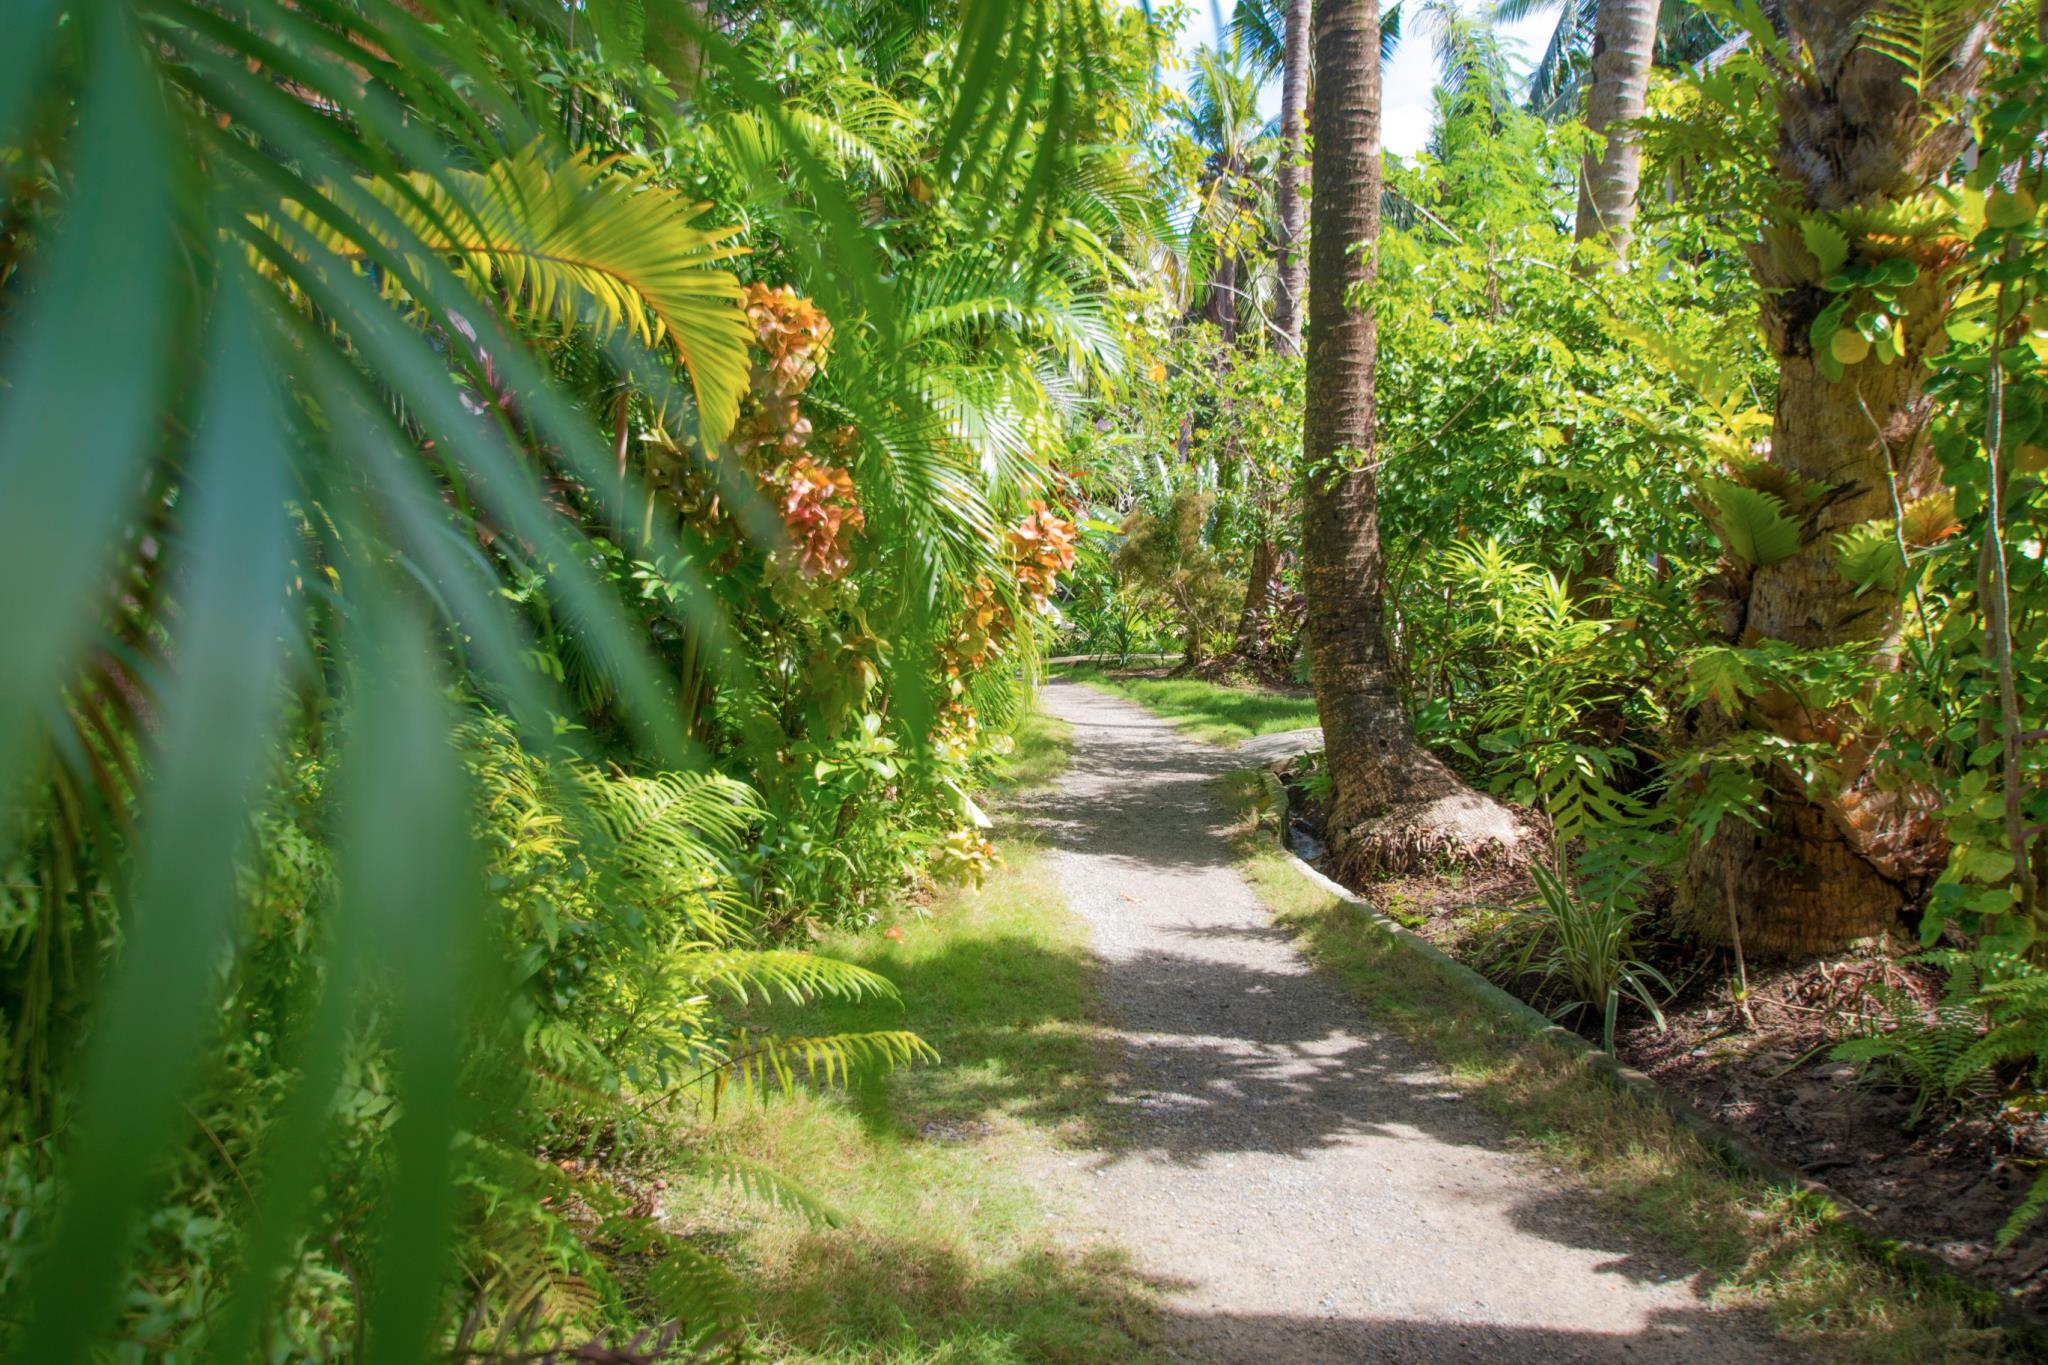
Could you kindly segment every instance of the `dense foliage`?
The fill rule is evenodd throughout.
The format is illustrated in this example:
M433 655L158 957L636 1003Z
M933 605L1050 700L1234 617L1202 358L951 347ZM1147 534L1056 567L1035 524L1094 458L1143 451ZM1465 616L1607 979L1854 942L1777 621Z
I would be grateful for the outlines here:
M647 1360L731 1347L748 1309L720 1256L664 1224L655 1168L826 1216L793 1184L699 1149L700 1122L733 1096L934 1060L911 1032L778 1033L760 1006L890 997L888 981L809 948L947 880L977 881L996 857L979 797L1047 652L1183 654L1186 668L1285 686L1306 678L1302 589L1305 383L1273 176L1303 159L1259 112L1260 83L1285 63L1285 6L1244 3L1231 49L1199 55L1181 93L1159 71L1180 8L1085 0L526 5L78 0L29 6L0 57L0 470L0 1068L0 1342L11 1359L525 1359L562 1348ZM1639 123L1643 193L1632 242L1573 230L1583 169L1611 144L1577 122L1595 6L1570 5L1530 81L1481 15L1418 4L1405 17L1445 64L1431 145L1384 170L1377 273L1349 304L1377 314L1375 487L1391 690L1428 749L1538 829L1538 896L1506 917L1498 956L1611 1039L1621 1012L1658 1016L1674 958L1717 972L1724 948L1762 952L1813 952L1863 929L1945 977L1940 1003L1886 996L1842 1054L1917 1092L1920 1112L1994 1103L2037 1114L2048 1053L2048 781L2048 454L2048 43L2030 6L1927 0L1887 7L1831 57L1755 6L1671 4ZM1899 168L1836 203L1800 196L1817 61L1869 62L1905 106ZM1821 477L1796 461L1787 423L1816 410L1848 424L1877 477Z
M0 76L0 160L10 184L4 249L7 626L24 637L0 679L0 781L9 789L0 898L0 1179L9 1213L0 1259L11 1359L507 1357L594 1342L650 1357L729 1341L743 1310L725 1267L663 1224L646 1156L690 1170L689 1132L727 1096L933 1059L909 1032L785 1035L749 1022L762 1002L890 996L886 980L802 948L807 928L860 924L932 879L977 879L994 855L974 793L1019 713L1074 541L1057 472L1075 400L1123 371L1113 307L1165 223L1137 159L1156 114L1154 29L1142 10L1092 6L220 7L92 2L30 17ZM700 1173L800 1207L803 1193L729 1162Z

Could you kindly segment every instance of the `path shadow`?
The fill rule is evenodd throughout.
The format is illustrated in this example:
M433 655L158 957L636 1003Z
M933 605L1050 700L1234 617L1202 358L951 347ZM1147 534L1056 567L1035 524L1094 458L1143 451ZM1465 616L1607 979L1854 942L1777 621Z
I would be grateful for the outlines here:
M1173 1360L1193 1362L1287 1362L1291 1365L1361 1362L1426 1365L1453 1362L1529 1362L1544 1365L1583 1362L1666 1362L1677 1365L1743 1360L1784 1361L1803 1358L1759 1334L1750 1342L1730 1343L1727 1314L1704 1309L1658 1310L1640 1331L1616 1333L1473 1322L1449 1323L1397 1318L1357 1318L1229 1314L1168 1314L1165 1330L1167 1352Z

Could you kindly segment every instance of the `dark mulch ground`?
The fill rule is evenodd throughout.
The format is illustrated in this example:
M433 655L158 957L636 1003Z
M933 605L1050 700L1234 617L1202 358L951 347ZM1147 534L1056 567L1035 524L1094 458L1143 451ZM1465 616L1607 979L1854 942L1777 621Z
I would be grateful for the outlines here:
M2048 1160L2048 1123L2032 1093L1984 1094L1959 1109L1910 1121L1911 1094L1858 1080L1852 1066L1831 1060L1829 1050L1877 1008L1869 987L1882 982L1931 1004L1939 992L1939 975L1873 947L1815 962L1750 969L1753 1030L1733 1007L1730 955L1659 938L1654 925L1644 952L1678 987L1661 1033L1645 1014L1623 1012L1617 1054L1782 1164L1822 1182L1875 1219L1888 1233L2005 1292L2032 1313L2048 1314L2048 1215L2004 1252L1995 1249L1995 1236ZM1390 916L1482 972L1500 955L1489 948L1498 909L1528 896L1530 885L1521 874L1495 870L1450 876L1392 879L1357 888ZM1316 813L1302 805L1298 790L1290 822L1319 836ZM1532 978L1500 984L1547 1010ZM1597 1041L1597 1018L1561 1019Z

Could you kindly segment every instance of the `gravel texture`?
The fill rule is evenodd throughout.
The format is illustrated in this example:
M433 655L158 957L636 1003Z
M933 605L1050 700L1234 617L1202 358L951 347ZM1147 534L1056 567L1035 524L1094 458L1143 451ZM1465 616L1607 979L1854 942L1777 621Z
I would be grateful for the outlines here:
M1194 743L1136 705L1075 683L1053 683L1043 704L1076 728L1072 767L1028 812L1104 965L1104 1005L1121 1046L1115 1140L1065 1155L1053 1176L1092 1229L1115 1238L1166 1293L1169 1352L1192 1361L1756 1361L1794 1358L1752 1314L1715 1310L1703 1301L1691 1266L1626 1231L1591 1195L1574 1190L1535 1156L1511 1150L1499 1127L1447 1085L1441 1073L1312 973L1234 868L1212 779L1287 750L1300 736L1266 736L1235 752Z

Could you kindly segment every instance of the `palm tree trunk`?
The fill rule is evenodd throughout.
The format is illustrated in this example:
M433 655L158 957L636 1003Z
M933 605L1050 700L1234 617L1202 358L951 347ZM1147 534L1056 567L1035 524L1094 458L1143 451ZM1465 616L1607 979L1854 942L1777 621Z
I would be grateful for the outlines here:
M1278 284L1275 319L1281 346L1289 354L1299 353L1307 263L1302 250L1305 220L1301 170L1306 148L1304 118L1306 94L1311 0L1289 0L1286 18L1285 49L1282 72L1282 145L1277 190L1277 205L1279 221Z
M1210 277L1207 297L1201 315L1201 319L1216 325L1226 346L1234 344L1237 331L1238 258L1234 253L1220 257Z
M1272 587L1277 558L1274 543L1270 536L1263 534L1255 544L1245 598L1237 628L1233 655L1255 664L1263 661L1268 649L1267 637L1272 597Z
M1377 334L1372 306L1346 296L1369 282L1376 267L1381 162L1378 0L1319 0L1315 9L1317 191L1311 203L1308 297L1311 315L1306 362L1304 564L1310 665L1333 783L1328 833L1339 875L1356 878L1428 864L1441 857L1472 858L1514 848L1521 837L1516 821L1503 807L1471 791L1413 738L1393 682L1384 634L1385 565L1379 536L1373 386Z
M1979 77L1985 25L1950 32L1923 90L1916 94L1898 63L1859 40L1880 0L1829 4L1789 7L1791 51L1820 54L1825 73L1790 72L1777 89L1780 130L1774 167L1788 199L1747 249L1759 290L1763 330L1780 366L1769 457L1780 486L1820 490L1804 502L1799 551L1754 569L1728 563L1721 588L1733 608L1724 622L1745 642L1780 641L1807 648L1868 642L1886 667L1895 655L1901 609L1889 593L1861 592L1834 565L1834 541L1846 527L1892 517L1894 508L1938 489L1939 471L1927 438L1932 406L1923 391L1923 357L1940 336L1954 288L1947 268L1960 248L1952 235L1901 239L1883 224L1942 175L1963 146L1965 131L1935 113L1967 97ZM1932 794L1878 783L1870 768L1881 737L1861 731L1847 710L1815 711L1789 696L1764 694L1730 720L1833 751L1832 795L1812 800L1794 773L1773 772L1764 828L1729 830L1701 848L1680 888L1680 909L1702 933L1719 936L1723 880L1732 875L1745 945L1758 954L1803 957L1890 928L1900 907L1941 867L1947 852ZM1831 297L1821 287L1823 268L1803 238L1816 224L1843 231L1848 257L1828 273L1903 256L1918 268L1918 280L1900 291L1902 356L1888 364L1866 355L1829 380L1813 346L1812 323Z
M1604 139L1600 149L1586 153L1581 169L1575 235L1580 242L1604 237L1618 259L1626 256L1632 233L1640 175L1641 146L1639 133L1625 125L1643 115L1656 38L1659 0L1598 0L1591 64L1593 78L1585 100L1587 129Z

